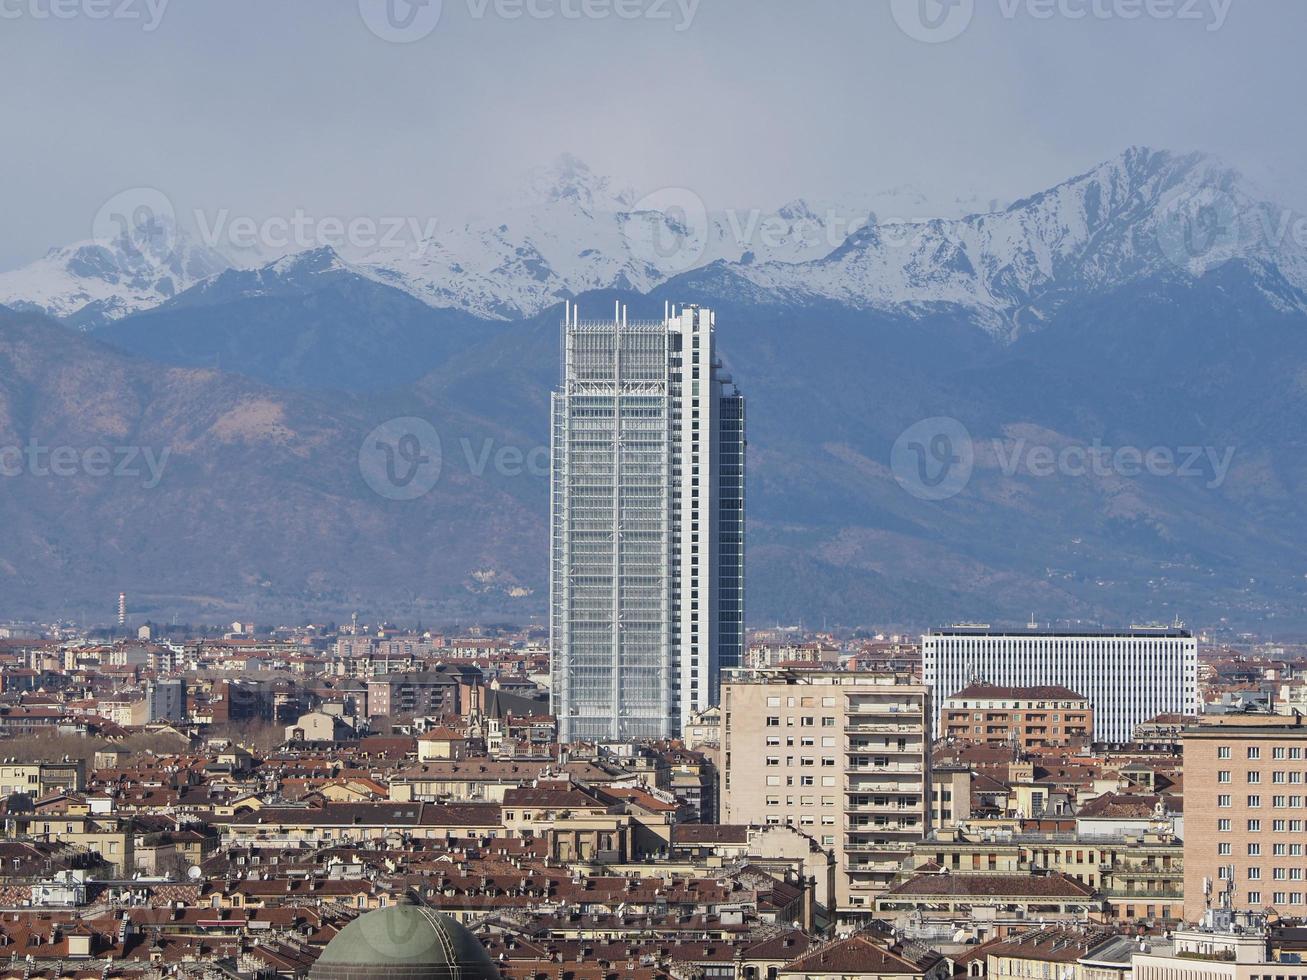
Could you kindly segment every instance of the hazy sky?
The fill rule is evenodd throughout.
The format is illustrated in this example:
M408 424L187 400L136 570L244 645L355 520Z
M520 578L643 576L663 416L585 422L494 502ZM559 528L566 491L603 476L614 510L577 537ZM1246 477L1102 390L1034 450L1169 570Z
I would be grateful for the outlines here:
M34 259L50 247L90 237L93 219L105 200L128 187L158 187L184 211L221 208L258 217L301 209L339 215L452 215L512 193L521 172L566 150L645 192L671 185L692 188L712 207L772 206L799 195L830 200L856 189L872 191L910 182L942 194L966 189L1010 198L1055 183L1134 143L1217 152L1296 204L1307 162L1303 104L1307 4L1285 0L974 0L941 7L939 0L521 0L448 0L420 9L396 0L0 0L0 187L4 202L0 270Z

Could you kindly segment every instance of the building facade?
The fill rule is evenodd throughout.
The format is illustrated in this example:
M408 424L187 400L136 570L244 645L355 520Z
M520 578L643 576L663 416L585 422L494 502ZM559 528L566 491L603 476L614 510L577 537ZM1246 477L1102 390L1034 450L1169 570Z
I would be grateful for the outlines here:
M1005 631L982 626L961 626L935 630L922 636L923 677L935 700L934 733L942 735L941 710L943 702L978 679L999 686L1059 685L1088 697L1094 714L1093 739L1098 742L1129 743L1136 725L1165 713L1196 714L1199 706L1197 679L1197 642L1189 631L1180 628L1142 627L1100 632L1066 632L1032 629Z
M1264 716L1266 724L1250 724L1251 719L1231 719L1229 724L1202 724L1187 730L1183 736L1185 787L1185 919L1198 922L1216 897L1227 896L1231 909L1253 911L1275 908L1283 917L1307 917L1307 807L1307 728L1275 716Z
M713 312L695 307L668 312L662 321L629 321L620 308L611 321L585 321L570 305L563 331L563 382L552 398L551 477L551 698L561 740L623 741L679 735L682 719L717 702L720 669L737 665L743 652L745 402L716 355Z
M982 682L975 682L945 699L941 711L942 719L941 736L990 745L1013 745L1025 750L1066 745L1091 738L1093 730L1093 712L1089 699L1063 686L1002 687Z
M837 866L837 908L845 919L870 914L875 896L892 885L902 860L931 828L929 744L930 700L928 690L902 675L776 669L759 671L733 671L726 675L722 687L721 820L724 824L790 825L808 834L835 855Z

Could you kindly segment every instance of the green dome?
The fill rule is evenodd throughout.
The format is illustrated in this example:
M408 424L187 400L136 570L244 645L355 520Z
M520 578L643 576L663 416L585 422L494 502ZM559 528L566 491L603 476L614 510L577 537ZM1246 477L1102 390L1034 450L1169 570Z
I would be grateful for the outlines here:
M311 980L373 980L380 977L389 980L499 980L499 973L482 945L468 929L449 916L409 899L403 903L370 912L352 921L331 941L310 971Z

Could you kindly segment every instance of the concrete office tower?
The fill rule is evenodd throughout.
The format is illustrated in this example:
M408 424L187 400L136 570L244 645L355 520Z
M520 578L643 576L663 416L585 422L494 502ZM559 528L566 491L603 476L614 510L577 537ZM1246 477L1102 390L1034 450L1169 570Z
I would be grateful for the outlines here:
M117 618L118 626L122 627L126 625L127 617L127 598L125 592L120 592L118 596L118 605Z
M1064 686L1090 699L1094 715L1093 739L1100 742L1123 743L1132 741L1135 726L1160 714L1198 714L1197 645L1192 633L1177 627L1132 627L1128 629L1081 632L1035 629L995 630L982 626L959 626L931 631L922 637L923 679L932 689L935 736L941 735L940 705L976 680L1002 686Z
M681 718L717 702L721 668L739 665L743 651L745 402L716 355L713 312L693 306L667 311L663 321L632 321L619 306L612 320L586 321L569 304L563 329L563 380L552 399L551 478L551 697L562 740L620 741L678 736Z

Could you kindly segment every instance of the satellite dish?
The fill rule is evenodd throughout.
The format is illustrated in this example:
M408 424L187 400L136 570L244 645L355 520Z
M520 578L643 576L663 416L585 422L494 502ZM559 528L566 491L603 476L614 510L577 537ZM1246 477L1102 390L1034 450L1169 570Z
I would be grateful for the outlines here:
M191 881L198 881L203 876L203 872L199 866L191 866L186 874Z

